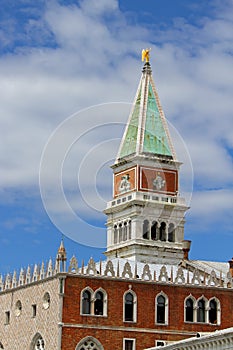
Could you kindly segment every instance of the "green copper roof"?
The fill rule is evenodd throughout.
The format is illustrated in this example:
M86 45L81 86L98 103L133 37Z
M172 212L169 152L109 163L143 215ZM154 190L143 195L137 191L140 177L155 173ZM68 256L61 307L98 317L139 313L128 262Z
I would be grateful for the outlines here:
M157 154L161 155L172 156L172 153L170 149L167 137L162 120L161 119L156 100L151 84L149 82L148 97L147 101L146 118L144 134L143 152Z
M139 90L139 91L134 108L131 115L130 122L128 125L125 137L124 138L124 142L121 149L120 154L120 158L122 158L128 155L132 154L136 152L137 138L138 133L139 115L140 111L141 95L141 86Z
M172 143L167 125L153 81L151 68L148 62L143 66L143 72L136 97L120 147L116 162L121 159L130 155L141 155L145 154L150 155L166 156L174 159L176 158L174 149Z

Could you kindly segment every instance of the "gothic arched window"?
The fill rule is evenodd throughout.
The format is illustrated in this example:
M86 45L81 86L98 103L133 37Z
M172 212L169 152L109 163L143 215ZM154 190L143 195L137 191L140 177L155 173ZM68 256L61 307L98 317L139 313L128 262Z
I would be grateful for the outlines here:
M102 292L101 291L97 291L95 295L94 310L94 314L97 315L103 315L104 305L104 296Z
M84 290L82 293L82 309L81 313L84 314L90 314L91 312L91 294L89 290Z
M206 320L205 315L205 304L206 304L204 299L203 298L199 300L197 304L197 322L203 322L203 324Z
M156 321L157 323L161 323L164 324L165 322L165 297L163 295L159 295L157 298L157 304Z
M213 324L217 324L217 303L215 299L211 299L213 300L210 300L209 305L209 323Z
M187 300L186 298L185 307L185 321L189 322L193 322L194 320L194 303L192 298L188 298Z
M131 291L126 293L125 292L124 299L124 321L130 321L135 322L136 320L136 294Z

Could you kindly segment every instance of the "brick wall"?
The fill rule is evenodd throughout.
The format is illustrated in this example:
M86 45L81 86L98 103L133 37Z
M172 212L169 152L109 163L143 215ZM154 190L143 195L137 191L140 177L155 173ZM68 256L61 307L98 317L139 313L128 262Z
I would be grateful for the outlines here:
M62 350L74 350L79 341L86 336L92 336L98 339L102 344L105 350L112 349L122 349L123 338L136 338L136 349L141 350L155 345L155 340L165 340L172 341L181 339L195 335L198 332L208 332L233 326L233 310L232 291L227 289L212 287L202 287L170 285L160 283L125 280L116 280L98 277L78 276L68 277L66 279L63 309L63 321L64 323L62 341ZM184 322L184 300L190 294L197 299L203 296L207 299L214 297L219 299L221 306L221 325L215 325L196 323L188 323ZM108 299L107 304L107 317L101 316L84 316L80 315L80 293L86 287L91 287L94 291L101 287L107 292ZM123 322L123 294L130 289L137 294L137 322ZM169 302L168 325L155 325L155 296L161 292L165 293L168 296Z

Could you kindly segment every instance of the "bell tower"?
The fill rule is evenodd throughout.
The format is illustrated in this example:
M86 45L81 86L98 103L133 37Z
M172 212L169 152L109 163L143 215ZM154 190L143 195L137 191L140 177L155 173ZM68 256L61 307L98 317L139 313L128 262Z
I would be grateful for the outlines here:
M107 250L104 254L109 258L120 257L148 263L176 263L183 258L184 222L184 215L187 208L184 198L179 197L179 169L181 164L177 159L167 124L154 83L149 58L149 50L143 50L143 59L146 58L139 84L115 163L112 167L114 180L113 199L108 202L105 212L107 216Z

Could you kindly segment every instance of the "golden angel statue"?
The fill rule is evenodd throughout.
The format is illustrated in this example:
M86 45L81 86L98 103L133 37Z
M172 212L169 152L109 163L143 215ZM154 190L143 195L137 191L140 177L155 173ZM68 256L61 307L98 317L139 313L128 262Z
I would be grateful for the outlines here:
M142 61L146 60L144 61L149 62L150 56L151 47L150 49L146 48L148 49L143 49L142 52Z

